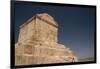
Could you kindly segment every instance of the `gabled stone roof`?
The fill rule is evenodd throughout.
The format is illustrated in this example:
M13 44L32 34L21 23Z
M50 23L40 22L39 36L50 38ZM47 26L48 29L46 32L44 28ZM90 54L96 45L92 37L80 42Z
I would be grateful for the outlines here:
M53 17L46 13L40 13L42 14L37 14L32 17L25 22L25 23L20 26L20 28L21 28L32 21L33 19L38 18L46 22L47 23L56 27L58 27L58 25L54 19Z

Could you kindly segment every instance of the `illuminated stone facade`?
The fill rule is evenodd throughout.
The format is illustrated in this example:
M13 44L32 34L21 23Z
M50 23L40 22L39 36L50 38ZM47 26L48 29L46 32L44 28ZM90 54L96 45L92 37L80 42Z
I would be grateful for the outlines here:
M77 58L73 52L68 48L65 48L65 46L61 44L58 43L58 28L59 28L57 23L56 22L53 18L53 17L47 14L47 13L43 13L41 14L37 14L35 15L24 23L24 24L20 26L20 31L18 41L15 45L16 45L15 52L15 64L18 65L26 65L39 64L43 64L58 63L73 62L77 62Z

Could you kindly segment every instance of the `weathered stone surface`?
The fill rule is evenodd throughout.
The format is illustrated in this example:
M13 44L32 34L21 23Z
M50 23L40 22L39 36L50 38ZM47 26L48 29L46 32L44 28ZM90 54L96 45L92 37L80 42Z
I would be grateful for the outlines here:
M27 22L20 26L20 30L18 42L16 43L15 54L15 64L18 65L24 65L39 64L43 64L56 63L75 62L77 61L77 57L75 55L69 48L65 48L65 46L56 42L58 42L57 35L58 37L58 25L55 20L54 20L52 16L51 16L46 13L42 13L44 14L38 14L29 19Z

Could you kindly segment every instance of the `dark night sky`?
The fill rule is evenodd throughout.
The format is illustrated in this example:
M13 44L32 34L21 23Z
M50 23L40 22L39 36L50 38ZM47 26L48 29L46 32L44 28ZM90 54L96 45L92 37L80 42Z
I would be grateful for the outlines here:
M75 53L78 57L78 58L85 57L94 57L94 32L95 16L95 8L77 7L61 6L55 6L47 5L49 6L45 5L47 6L39 5L33 5L28 3L26 4L16 4L15 7L15 40L16 42L18 37L19 31L19 26L21 25L28 19L34 15L38 13L43 13L45 12L54 17L54 18L57 22L59 25L59 35L58 40L59 38L59 43L61 43L65 45L67 47L74 51Z

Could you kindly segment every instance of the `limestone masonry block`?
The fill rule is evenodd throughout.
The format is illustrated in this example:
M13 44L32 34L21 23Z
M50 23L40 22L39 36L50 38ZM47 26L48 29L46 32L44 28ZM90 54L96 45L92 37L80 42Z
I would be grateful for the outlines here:
M47 64L58 63L62 63L77 62L78 61L76 55L68 48L66 48L63 44L59 44L58 41L58 27L59 29L58 25L52 16L51 16L46 13L41 13L43 14L37 14L28 20L22 25L20 27L20 31L18 41L15 45L15 64L18 65L26 65L41 64Z

